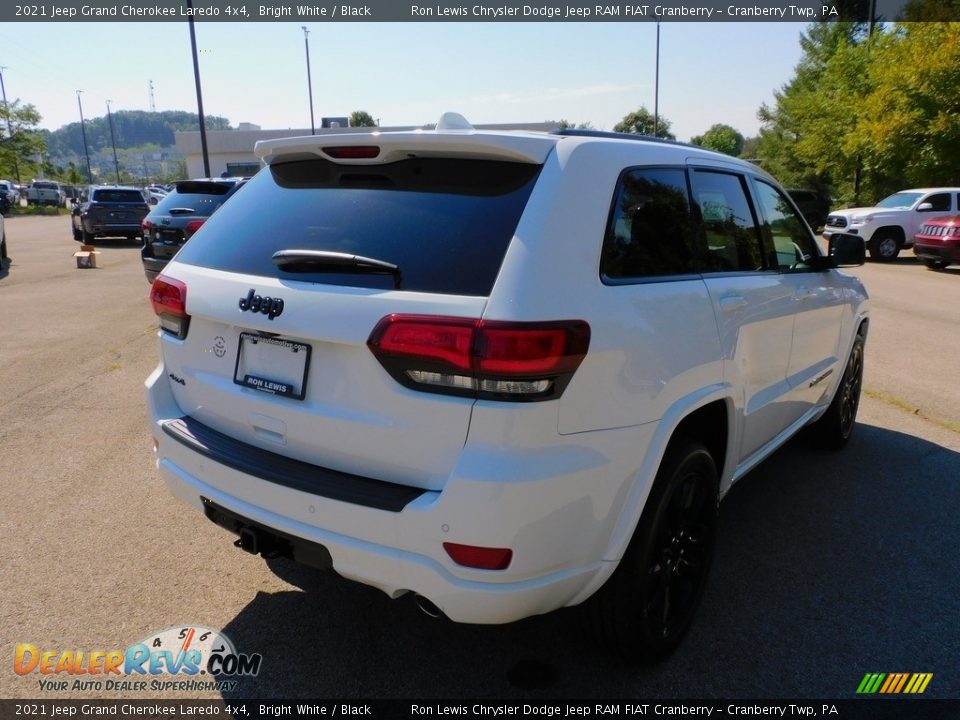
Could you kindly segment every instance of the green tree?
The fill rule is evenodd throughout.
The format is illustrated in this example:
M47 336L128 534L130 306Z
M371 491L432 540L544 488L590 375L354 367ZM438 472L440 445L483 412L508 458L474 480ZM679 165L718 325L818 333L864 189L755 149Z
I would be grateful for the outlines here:
M647 110L645 106L641 106L637 111L630 113L614 126L614 131L652 136L656 136L665 139L674 140L675 136L670 132L671 122L661 115L659 116L655 133L655 123L653 114Z
M869 57L864 24L846 22L812 23L801 36L802 55L793 78L775 93L775 106L762 105L758 113L761 129L755 155L766 169L788 186L809 187L829 192L842 200L852 200L859 159L849 145L848 136L855 129L857 109L869 93L866 72Z
M901 25L897 32L884 35L871 50L868 81L871 90L859 110L856 129L846 141L846 149L861 156L865 174L886 182L885 186L876 188L883 194L901 189L906 186L956 185L960 172L960 23L912 22Z
M0 177L9 178L18 175L24 183L36 170L35 158L38 154L46 152L46 147L41 134L36 128L42 118L33 104L22 104L17 98L5 105L0 105Z
M349 121L350 127L373 127L377 126L377 123L373 117L366 111L359 110L354 112L350 115L350 119Z
M579 129L590 130L594 129L593 124L589 121L584 122L577 124L562 118L557 124L559 130L572 129Z
M691 137L691 143L697 145L733 156L740 156L745 141L743 135L730 125L717 123L713 125L702 135Z

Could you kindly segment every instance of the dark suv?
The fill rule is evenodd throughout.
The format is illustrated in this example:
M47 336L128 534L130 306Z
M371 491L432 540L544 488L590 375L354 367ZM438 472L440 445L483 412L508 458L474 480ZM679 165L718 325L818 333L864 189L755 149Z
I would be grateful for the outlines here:
M143 245L141 251L142 260L146 277L151 282L186 241L203 225L207 218L244 184L245 179L233 178L181 181L176 184L176 188L153 208L142 222Z
M139 190L132 187L112 185L96 185L84 188L71 212L73 239L88 243L101 236L123 236L133 240L139 236L141 222L150 210Z
M816 231L824 226L831 204L830 198L815 190L805 189L787 189L788 193L812 230Z

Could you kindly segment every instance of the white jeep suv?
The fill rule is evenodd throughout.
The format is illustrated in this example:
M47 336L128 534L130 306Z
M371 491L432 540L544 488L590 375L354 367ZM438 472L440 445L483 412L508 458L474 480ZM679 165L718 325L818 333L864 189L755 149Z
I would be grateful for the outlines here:
M210 218L153 283L150 296L160 324L161 363L146 383L158 467L174 494L238 536L237 545L252 553L287 556L381 589L391 597L415 592L422 606L464 623L501 623L585 602L602 638L627 657L656 658L676 646L692 619L711 563L719 499L733 483L807 425L830 447L844 444L853 430L860 392L869 300L860 282L834 268L864 262L860 238L839 236L825 257L786 193L758 167L698 147L589 130L549 134L476 132L462 118L445 116L435 131L292 138L257 143L266 167L249 182L243 203L230 203Z

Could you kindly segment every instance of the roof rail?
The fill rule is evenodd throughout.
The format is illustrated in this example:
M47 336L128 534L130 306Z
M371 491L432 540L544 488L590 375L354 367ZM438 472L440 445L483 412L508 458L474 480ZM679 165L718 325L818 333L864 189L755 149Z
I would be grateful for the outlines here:
M691 147L703 150L709 149L687 143L646 135L630 133L605 131L588 129L580 129L568 128L552 130L550 134L565 136L582 137L591 137L606 138L635 141L643 141L659 143L678 146Z

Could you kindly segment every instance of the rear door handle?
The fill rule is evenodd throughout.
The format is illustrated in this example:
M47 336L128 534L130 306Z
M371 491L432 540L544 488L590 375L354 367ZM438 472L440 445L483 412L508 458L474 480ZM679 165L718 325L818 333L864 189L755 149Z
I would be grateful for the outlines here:
M719 306L722 312L731 312L746 307L748 304L745 297L738 295L725 295L719 299Z

